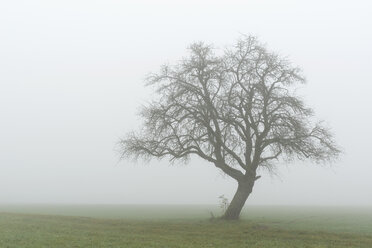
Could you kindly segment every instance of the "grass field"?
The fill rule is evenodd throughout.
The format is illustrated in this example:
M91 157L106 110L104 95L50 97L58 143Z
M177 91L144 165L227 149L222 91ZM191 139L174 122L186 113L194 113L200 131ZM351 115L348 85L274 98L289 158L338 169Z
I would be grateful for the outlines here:
M79 206L35 205L1 205L0 210L0 247L92 247L258 247L318 247L372 247L372 208L290 207L248 207L244 210L242 220L237 222L225 222L217 220L209 220L211 210L217 217L219 209L212 206L157 206L83 205Z

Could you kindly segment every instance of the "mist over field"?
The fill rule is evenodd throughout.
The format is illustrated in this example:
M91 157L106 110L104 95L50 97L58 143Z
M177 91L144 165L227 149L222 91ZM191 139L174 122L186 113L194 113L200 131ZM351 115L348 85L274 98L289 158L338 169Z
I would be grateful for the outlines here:
M26 1L17 0L0 2L0 205L23 204L218 204L220 194L231 199L237 184L206 161L194 158L188 164L172 165L166 160L134 163L130 160L120 160L117 143L127 132L138 129L141 122L137 114L140 107L152 99L152 89L144 87L144 79L149 72L157 72L162 64L176 62L187 54L187 47L191 42L200 41L214 44L216 48L222 50L243 34L256 35L269 49L287 57L293 64L302 68L308 82L297 91L315 111L316 117L325 121L344 153L331 165L295 161L291 163L279 162L274 175L263 170L246 205L372 206L372 169L370 157L370 147L372 119L372 75L370 71L372 54L371 5L369 1L262 1L83 1Z

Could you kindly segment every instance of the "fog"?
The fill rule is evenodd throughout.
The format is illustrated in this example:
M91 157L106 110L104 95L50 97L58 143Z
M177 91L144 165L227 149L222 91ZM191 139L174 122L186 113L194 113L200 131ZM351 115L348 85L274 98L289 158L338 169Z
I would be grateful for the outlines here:
M308 82L301 90L301 94L315 111L317 117L331 127L338 143L345 153L332 165L319 165L308 162L280 163L275 176L263 171L246 205L372 205L372 169L370 155L372 135L372 79L371 68L372 56L371 1L348 1L126 1L104 0L96 1L43 1L39 0L25 1L14 0L0 2L0 204L37 203L68 204L215 204L222 194L231 199L237 184L211 164L196 158L185 164L171 166L167 160L154 160L148 163L120 160L116 144L127 132L137 129L141 122L137 115L139 108L151 98L151 90L144 86L144 79L148 72L156 72L162 64L175 62L187 54L186 46L195 41L213 43L219 50L232 43L242 34L256 35L270 49L288 58L303 69Z

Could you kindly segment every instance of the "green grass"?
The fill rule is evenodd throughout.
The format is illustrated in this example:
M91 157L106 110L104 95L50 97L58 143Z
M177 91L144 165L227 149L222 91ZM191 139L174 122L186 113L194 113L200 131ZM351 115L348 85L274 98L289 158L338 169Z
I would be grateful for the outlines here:
M248 207L244 211L242 220L237 222L209 221L210 211L217 213L218 209L212 206L116 206L112 205L96 206L36 206L4 206L0 207L0 247L9 248L38 247L168 247L228 247L277 248L304 247L319 248L323 247L352 248L372 247L372 214L369 208L345 208L269 207Z
M287 229L292 230L306 230L334 232L360 233L372 235L372 207L304 207L282 206L248 206L242 211L242 220L248 220L267 226ZM218 207L211 205L0 205L0 212L58 215L112 219L141 220L202 220L209 219L211 211L216 216L220 215L221 211Z

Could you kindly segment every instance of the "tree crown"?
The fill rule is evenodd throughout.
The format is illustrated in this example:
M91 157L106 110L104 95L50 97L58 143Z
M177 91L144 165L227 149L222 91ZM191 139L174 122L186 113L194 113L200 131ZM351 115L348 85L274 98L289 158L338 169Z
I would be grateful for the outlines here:
M212 47L203 43L194 43L189 48L190 55L175 66L163 66L159 73L150 75L146 83L155 87L158 98L143 108L141 114L144 121L143 129L139 132L128 134L121 142L123 155L147 158L155 157L162 158L168 156L171 160L188 159L190 155L196 155L212 163L237 181L244 177L256 177L256 170L261 167L270 168L275 160L282 158L310 159L316 162L329 161L340 153L329 130L320 123L313 120L313 111L304 105L302 99L295 94L295 85L306 83L300 69L291 65L287 60L269 51L252 36L239 39L234 46L224 51L222 55L217 56Z

